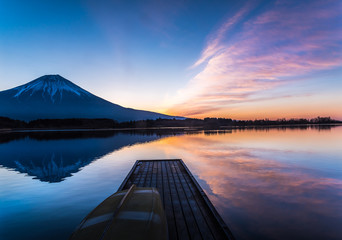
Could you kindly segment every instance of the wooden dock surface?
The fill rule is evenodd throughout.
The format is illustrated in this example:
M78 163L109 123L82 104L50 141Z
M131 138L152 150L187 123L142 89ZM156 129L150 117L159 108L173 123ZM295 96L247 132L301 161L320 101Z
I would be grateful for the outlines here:
M129 173L118 190L128 189L133 183L140 187L156 187L160 194L164 207L168 225L169 237L170 240L177 239L183 240L190 239L234 239L232 234L204 192L181 159L173 160L138 160Z

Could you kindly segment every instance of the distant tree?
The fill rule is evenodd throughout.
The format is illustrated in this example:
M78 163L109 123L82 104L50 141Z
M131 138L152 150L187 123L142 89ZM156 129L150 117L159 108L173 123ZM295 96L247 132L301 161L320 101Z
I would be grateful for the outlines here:
M26 126L26 122L18 120L14 120L7 117L0 117L0 129L7 128L25 128Z

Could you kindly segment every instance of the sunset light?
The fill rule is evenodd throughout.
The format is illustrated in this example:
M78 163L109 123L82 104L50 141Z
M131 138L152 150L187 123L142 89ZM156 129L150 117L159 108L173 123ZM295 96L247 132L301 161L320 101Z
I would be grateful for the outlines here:
M122 106L188 117L231 117L239 119L330 116L342 120L342 113L339 109L342 99L340 92L342 75L342 6L340 1L332 0L307 1L242 1L238 2L224 1L217 3L172 1L172 3L153 1L117 4L113 1L105 1L99 4L92 1L73 2L63 1L47 2L38 0L39 9L27 2L15 3L11 1L2 1L0 7L2 37L0 41L1 57L0 90L8 89L43 75L57 73L99 96Z
M342 0L73 0L0 0L0 240L215 240L313 240L342 240Z

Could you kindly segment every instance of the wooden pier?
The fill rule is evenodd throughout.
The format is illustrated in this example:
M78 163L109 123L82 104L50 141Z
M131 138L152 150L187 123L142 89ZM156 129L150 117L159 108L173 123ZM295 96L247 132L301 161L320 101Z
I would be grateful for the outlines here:
M138 160L133 167L119 188L119 191L129 188L133 183L140 187L154 187L158 189L163 203L168 225L169 240L178 239L182 240L191 239L234 239L233 235L220 216L204 192L190 172L182 160L178 159L172 160Z

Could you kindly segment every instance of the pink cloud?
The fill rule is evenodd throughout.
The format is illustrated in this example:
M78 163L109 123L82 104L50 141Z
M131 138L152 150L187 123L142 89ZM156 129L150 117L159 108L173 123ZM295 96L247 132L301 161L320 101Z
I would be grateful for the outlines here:
M169 113L186 114L213 112L224 109L230 110L232 103L242 103L261 98L264 93L284 87L288 87L295 82L294 79L302 80L304 75L312 75L319 71L334 69L342 66L342 19L339 13L342 4L337 1L316 1L301 3L294 1L286 4L279 3L253 17L245 17L251 13L251 6L245 7L232 17L227 19L217 31L209 36L209 40L199 59L195 63L193 67L205 64L203 70L198 73L180 93L185 96L183 101L169 109ZM237 23L241 27L239 31L232 30Z

